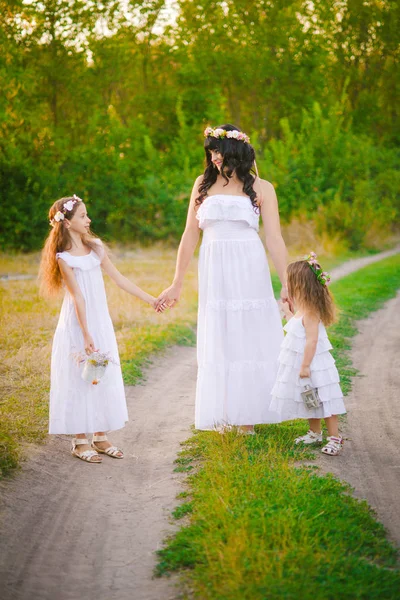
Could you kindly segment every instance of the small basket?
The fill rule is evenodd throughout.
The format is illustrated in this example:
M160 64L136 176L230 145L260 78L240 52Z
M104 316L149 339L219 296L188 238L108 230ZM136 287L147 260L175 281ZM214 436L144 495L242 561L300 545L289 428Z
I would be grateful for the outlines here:
M82 379L94 385L97 385L106 372L107 367L109 360L104 360L104 356L100 358L99 353L94 352L85 359L84 364L81 375Z
M302 378L301 383L303 391L301 392L301 396L303 401L306 408L310 410L323 406L318 393L318 388L313 387L310 378Z

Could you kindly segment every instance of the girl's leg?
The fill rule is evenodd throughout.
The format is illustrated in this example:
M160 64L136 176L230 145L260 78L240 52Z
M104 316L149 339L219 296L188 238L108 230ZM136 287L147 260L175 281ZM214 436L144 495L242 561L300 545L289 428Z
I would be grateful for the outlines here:
M338 426L338 415L333 415L325 419L328 431L328 438L327 443L321 450L322 453L332 456L338 455L342 449L343 445L343 441L341 436L339 435Z
M309 424L310 430L317 434L320 434L321 432L321 419L317 419L313 418L314 419L309 419Z
M328 430L328 436L339 437L338 424L338 416L336 415L332 415L331 417L325 418L325 422Z
M115 448L111 442L107 439L100 441L93 441L92 443L92 447L99 450L106 451L110 448ZM116 449L114 453L113 451L113 456L117 457L118 458L122 458L123 456L123 452L118 449ZM96 432L95 431L94 436L98 436L105 437L107 436L106 432Z

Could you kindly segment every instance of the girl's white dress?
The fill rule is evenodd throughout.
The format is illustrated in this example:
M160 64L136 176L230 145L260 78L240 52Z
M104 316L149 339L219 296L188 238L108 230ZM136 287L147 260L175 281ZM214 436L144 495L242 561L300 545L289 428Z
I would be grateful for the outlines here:
M213 195L206 198L197 211L199 226L203 231L203 236L199 259L199 295L197 347L198 367L195 418L196 429L208 430L223 425L247 425L278 422L280 416L269 409L270 394L277 374L279 347L284 336L278 307L273 293L266 254L258 233L259 217L248 196Z
M306 341L305 329L301 317L292 317L285 326L286 335L282 343L279 358L279 369L276 382L272 391L271 409L279 413L281 421L303 418L323 418L346 413L341 388L339 384L340 378L333 358L330 352L332 348L324 325L320 321L317 346L315 354L310 366L312 385L318 388L318 393L322 403L321 407L314 409L307 409L301 397L303 386L299 377Z
M72 355L78 352L84 353L84 340L77 318L72 296L66 291L53 342L51 365L50 417L49 431L52 434L72 434L114 430L124 427L128 417L123 383L116 340L112 322L109 314L102 273L100 264L104 254L104 249L98 239L99 252L91 251L88 255L76 257L66 252L57 253L57 257L73 268L76 279L85 299L88 327L96 348L103 352L109 352L116 364L109 363L104 376L97 385L84 381L81 377L82 366L78 366Z

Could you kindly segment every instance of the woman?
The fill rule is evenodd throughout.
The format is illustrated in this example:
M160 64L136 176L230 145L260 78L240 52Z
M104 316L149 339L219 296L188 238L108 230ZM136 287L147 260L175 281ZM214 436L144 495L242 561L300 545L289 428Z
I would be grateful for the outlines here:
M260 212L264 223L267 246L282 284L281 297L283 301L288 300L285 277L287 251L281 234L277 201L274 189L270 183L252 175L252 170L255 164L255 153L248 136L232 125L223 125L215 129L208 127L205 131L206 168L204 174L197 178L192 191L186 225L179 247L175 275L172 285L159 296L157 305L160 310L173 305L179 300L186 271L199 239L200 228L204 231L199 260L199 295L197 351L198 367L195 425L197 429L208 430L232 425L239 426L247 433L254 433L253 424L278 422L279 416L269 410L271 390L275 381L279 349L283 334L278 307L274 298L266 254L258 234L259 216Z

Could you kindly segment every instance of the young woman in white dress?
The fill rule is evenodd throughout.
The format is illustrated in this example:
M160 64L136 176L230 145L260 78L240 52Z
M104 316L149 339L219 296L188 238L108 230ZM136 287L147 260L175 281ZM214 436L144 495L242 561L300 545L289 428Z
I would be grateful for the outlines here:
M41 289L44 294L50 295L59 291L64 284L66 291L52 346L49 434L74 434L71 453L84 461L97 464L101 462L103 453L114 458L123 458L123 453L107 439L106 432L123 428L128 417L123 383L115 335L108 308L101 268L112 278L119 287L155 307L155 299L122 275L111 262L101 241L90 232L90 221L84 202L75 195L57 200L48 212L52 229L44 246L41 265ZM81 369L72 355L85 351L89 355L96 350L109 354L113 362L109 362L105 375L97 386L81 378ZM86 438L86 433L94 433L91 446Z
M209 127L205 131L206 168L203 175L196 179L189 204L186 227L179 246L175 275L172 285L159 296L157 305L161 310L179 301L185 273L198 242L201 228L203 232L199 261L199 295L197 347L198 373L196 397L195 422L196 429L207 430L239 425L244 432L253 433L255 424L278 422L279 416L269 409L270 395L277 371L277 361L283 334L278 307L274 298L266 254L258 233L260 213L263 220L267 246L282 284L281 299L287 300L286 278L287 252L281 233L277 200L272 184L252 175L255 164L255 153L248 136L232 125L224 125L215 129Z

